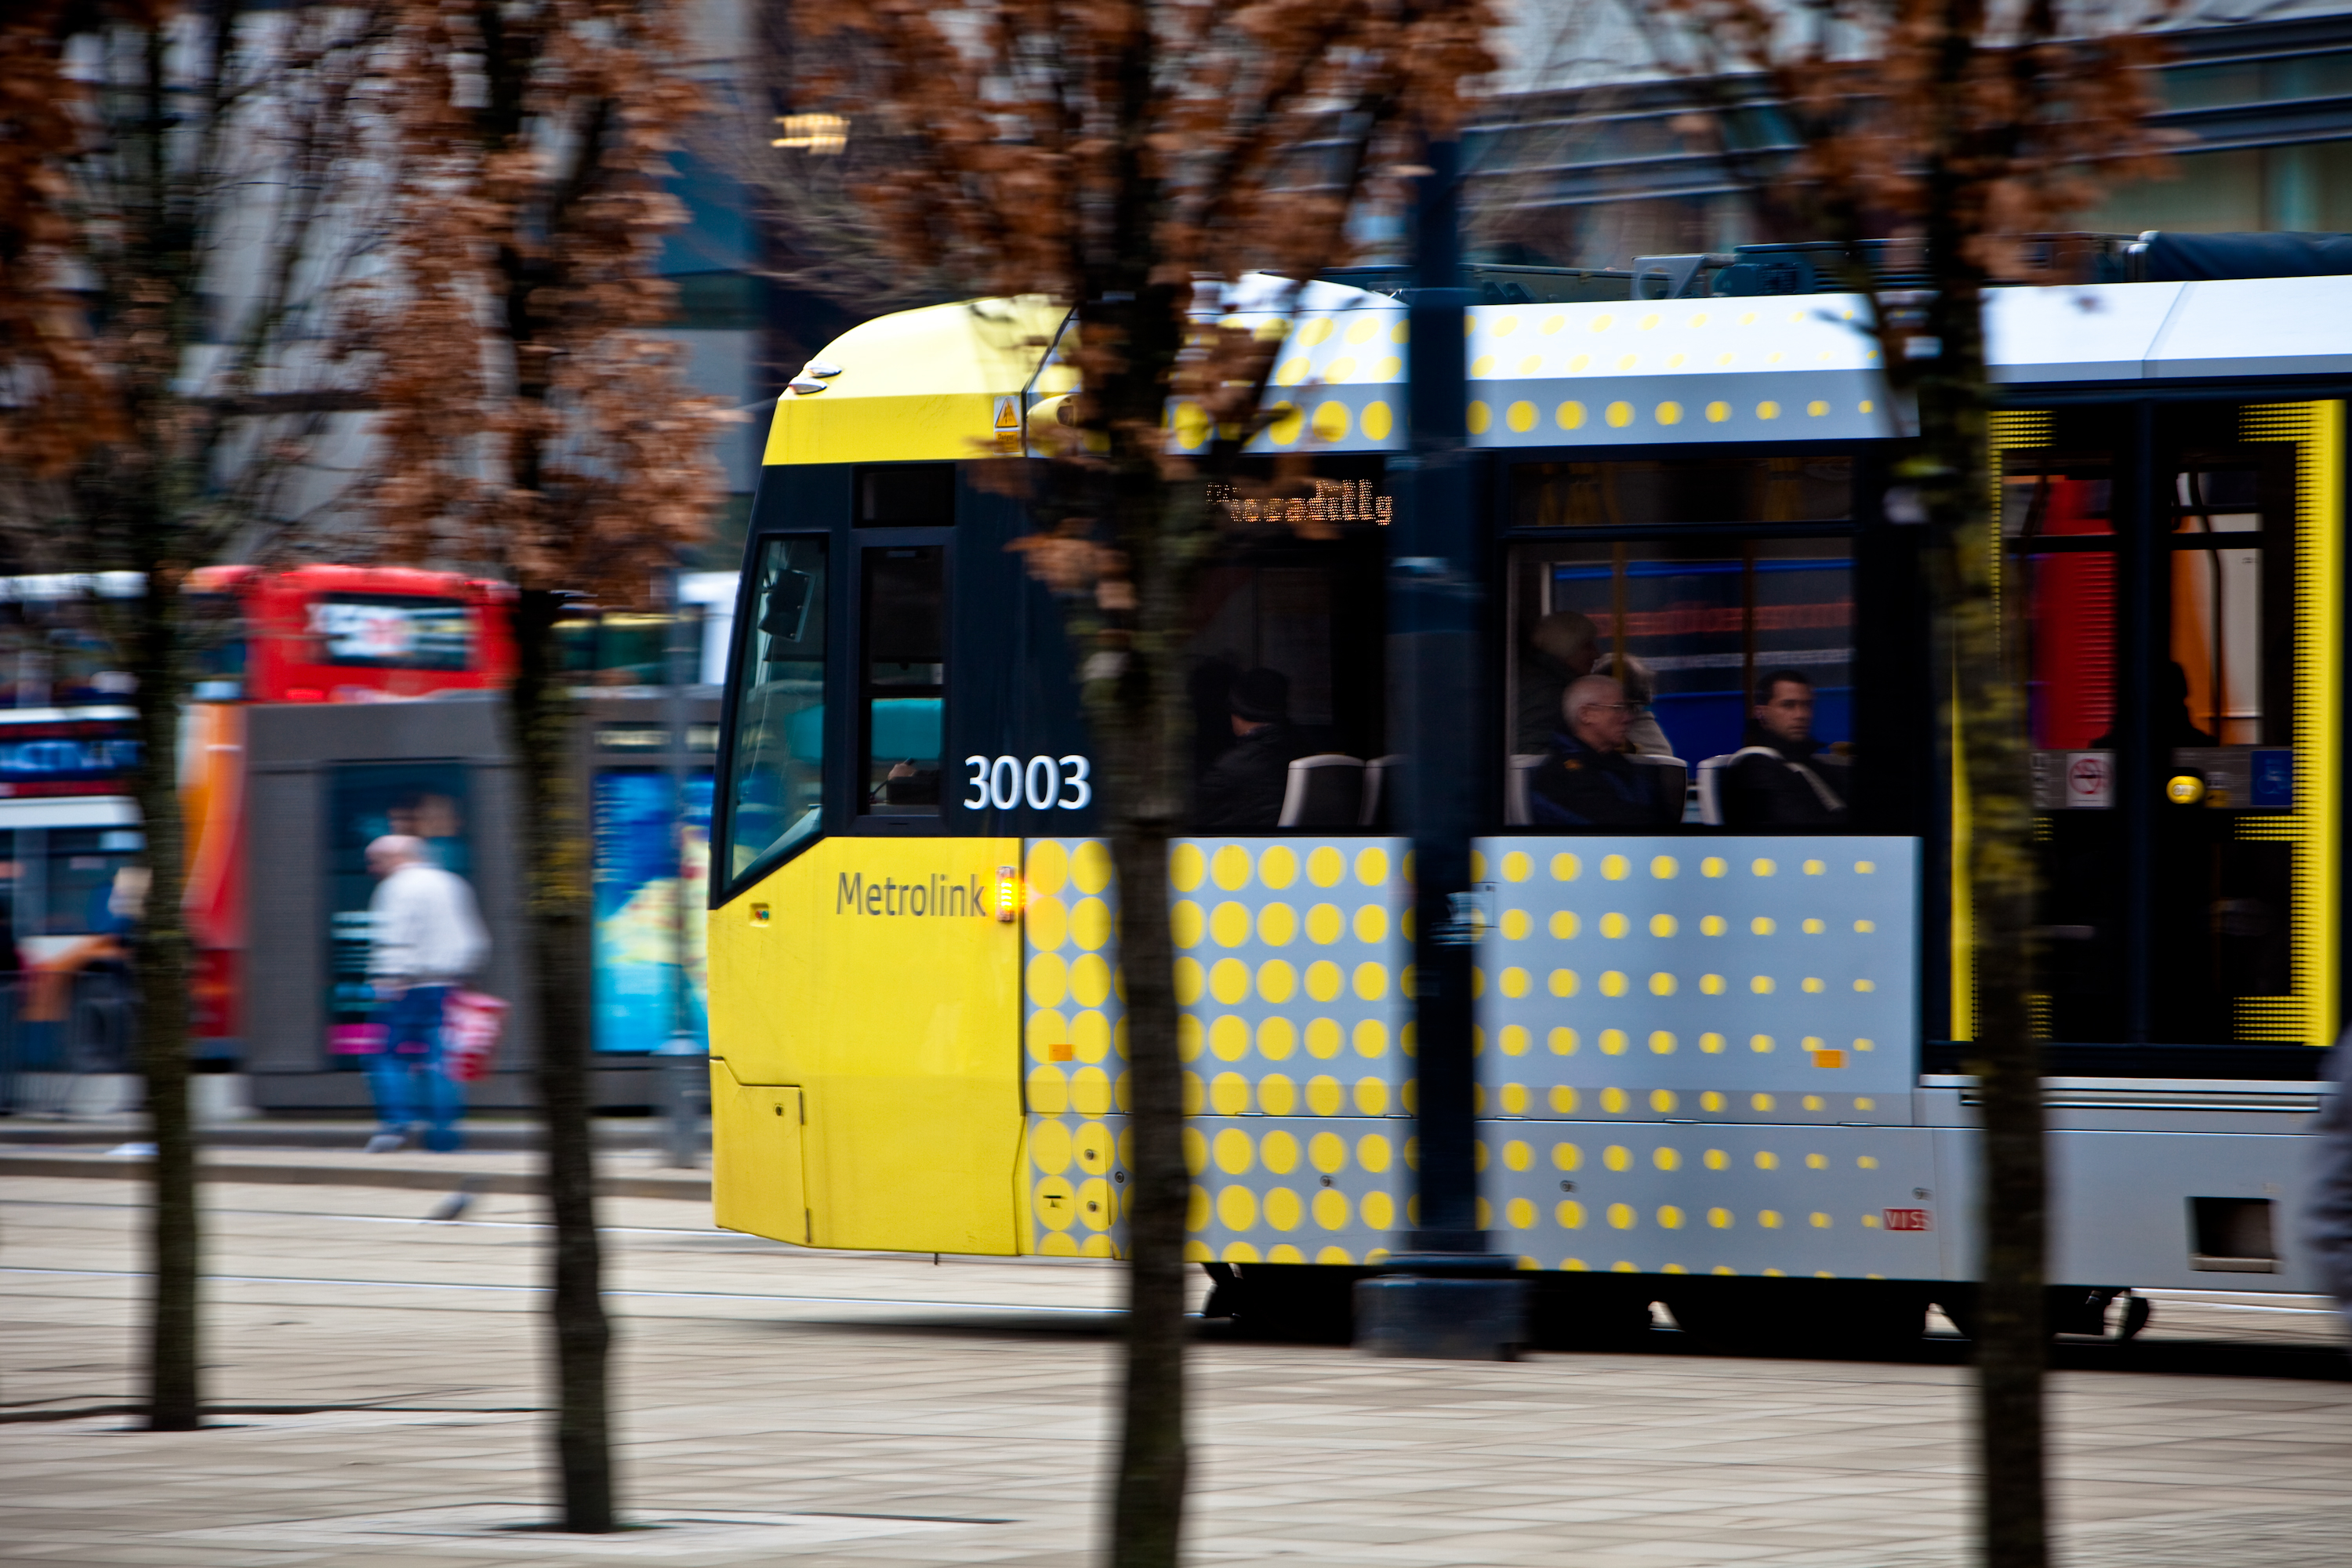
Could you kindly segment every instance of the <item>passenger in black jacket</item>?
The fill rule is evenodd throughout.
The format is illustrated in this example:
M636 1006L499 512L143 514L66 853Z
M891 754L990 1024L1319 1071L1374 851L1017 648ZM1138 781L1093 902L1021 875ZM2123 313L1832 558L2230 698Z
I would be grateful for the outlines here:
M1227 705L1235 742L1221 754L1202 777L1196 803L1198 822L1202 828L1243 829L1277 826L1286 787L1289 763L1300 753L1298 740L1288 720L1288 681L1279 671L1260 668L1237 676L1231 683Z
M1810 679L1797 671L1781 668L1760 679L1742 748L1718 776L1717 787L1727 826L1826 826L1844 824L1850 816L1850 768L1845 759L1825 752L1811 734L1815 690Z
M1634 763L1626 755L1625 745L1636 706L1627 700L1622 686L1613 679L1591 675L1571 682L1561 700L1566 729L1554 734L1547 758L1528 777L1529 812L1537 826L1652 827L1675 824L1682 818L1682 800L1672 784L1680 781L1680 772Z

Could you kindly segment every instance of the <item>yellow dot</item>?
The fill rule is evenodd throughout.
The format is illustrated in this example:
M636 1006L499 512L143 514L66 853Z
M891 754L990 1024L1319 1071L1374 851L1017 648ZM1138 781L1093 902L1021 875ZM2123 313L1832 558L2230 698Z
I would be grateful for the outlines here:
M1766 1229L1778 1229L1781 1224L1781 1216L1778 1211L1769 1209L1759 1212L1759 1224ZM1767 1276L1776 1276L1780 1272L1777 1270L1766 1270Z
M1297 338L1300 344L1310 347L1319 344L1330 336L1335 324L1329 317L1313 317L1303 322L1297 330Z
M1216 1211L1219 1221L1229 1230L1243 1231L1253 1228L1256 1219L1256 1205L1255 1195L1248 1188L1237 1185L1227 1185L1216 1196Z
M1305 985L1309 996L1319 1002L1329 1002L1337 997L1343 984L1342 972L1337 964L1328 960L1319 960L1308 965L1305 976Z
M1240 945L1250 938L1252 924L1250 912L1246 907L1236 901L1227 900L1219 903L1207 921L1209 932L1219 945L1229 948Z
M1819 1153L1809 1153L1804 1160L1807 1168L1819 1170L1828 1168L1829 1161L1825 1155ZM1807 1109L1820 1109L1819 1105L1814 1097L1807 1097Z
M1774 401L1767 400L1759 403L1756 411L1757 417L1760 420L1776 420L1780 411L1780 405Z
M1603 1110L1612 1114L1624 1112L1629 1100L1622 1089L1607 1088L1602 1090L1601 1101Z
M1710 401L1706 406L1705 411L1706 419L1712 423L1723 423L1730 417L1730 407L1727 402L1718 401Z
M1758 1169L1769 1171L1777 1169L1779 1164L1777 1154L1768 1151L1759 1151L1754 1157L1754 1163Z
M1628 1037L1622 1029L1604 1029L1599 1037L1599 1043L1604 1054L1614 1055L1623 1054L1628 1043Z
M1029 961L1026 971L1026 989L1031 1005L1043 1007L1056 1007L1063 1002L1066 992L1066 964L1059 955L1048 952L1037 954Z
M1859 934L1869 934L1874 932L1875 929L1874 921L1865 919L1853 921L1853 931Z
M1573 911L1559 910L1549 916L1547 924L1549 934L1558 940L1570 940L1578 936L1580 927L1579 918Z
M1670 426L1678 424L1682 416L1683 411L1681 404L1666 400L1657 405L1654 411L1654 416L1659 425Z
M1288 1188L1276 1186L1268 1190L1264 1201L1264 1214L1267 1224L1275 1230L1286 1232L1296 1228L1302 1216L1302 1205L1297 1194ZM1296 1252L1295 1248L1276 1247L1275 1253Z
M1801 981L1801 990L1808 994L1819 994L1824 990L1824 983L1817 977L1806 977Z
M1359 1138L1356 1146L1357 1160L1363 1169L1373 1173L1382 1173L1390 1168L1393 1155L1392 1144L1386 1136L1377 1133L1370 1133Z
M1254 1162L1253 1143L1249 1134L1239 1130L1229 1128L1217 1132L1213 1143L1213 1154L1218 1168L1230 1174L1244 1173L1252 1168Z
M1563 1026L1555 1026L1547 1033L1547 1046L1554 1055L1566 1056L1574 1055L1580 1043L1578 1034L1574 1028Z
M1376 1058L1385 1055L1389 1047L1389 1036L1385 1024L1376 1018L1358 1021L1351 1033L1353 1046L1359 1055L1367 1058Z
M1555 412L1555 420L1559 428L1566 430L1575 430L1580 428L1586 421L1587 412L1583 404L1573 399L1560 402ZM1578 356L1580 360L1585 356Z
M1223 1115L1239 1115L1249 1110L1251 1097L1249 1081L1237 1072L1227 1071L1217 1074L1211 1082L1209 1090L1211 1106L1218 1113Z
M1817 417L1824 416L1829 412L1829 404L1822 400L1814 400L1808 403L1807 411L1809 416Z
M1613 1172L1622 1172L1630 1169L1632 1162L1631 1151L1622 1145L1611 1145L1604 1149L1603 1163L1606 1168Z
M1387 909L1382 904L1368 903L1358 908L1350 924L1356 940L1368 943L1375 943L1386 939L1389 928L1389 916Z
M1749 1043L1751 1050L1759 1053L1769 1053L1774 1049L1775 1044L1773 1037L1759 1033L1751 1036Z
M1531 980L1528 971L1517 965L1504 968L1498 977L1499 989L1506 997L1514 999L1524 996L1530 988Z
M1259 940L1274 947L1286 946L1296 936L1298 925L1297 913L1288 903L1278 900L1268 902L1257 912L1256 928Z
M1682 1226L1684 1218L1683 1210L1674 1205L1663 1205L1656 1212L1656 1221L1663 1228L1675 1229Z
M1389 1101L1389 1088L1385 1081L1378 1077L1368 1076L1359 1079L1353 1089L1353 1098L1356 1108L1362 1115L1378 1116L1385 1113Z
M1296 1085L1285 1075L1277 1072L1265 1074L1256 1081L1256 1093L1260 1107L1266 1114L1274 1116L1288 1116L1296 1108L1297 1093Z
M1649 931L1654 937L1669 938L1676 934L1677 923L1675 916L1665 913L1654 914L1649 922Z
M1751 992L1757 994L1770 994L1774 989L1774 983L1771 977L1764 975L1752 976L1749 984Z
M1611 1205L1606 1212L1608 1222L1612 1227L1619 1229L1631 1229L1636 1223L1636 1215L1631 1205L1621 1202Z
M1384 1231L1390 1228L1394 1217L1394 1206L1392 1198L1385 1192L1374 1192L1366 1194L1360 1200L1359 1206L1364 1224L1374 1231ZM1366 1262L1375 1261L1369 1254Z
M1858 413L1866 416L1872 414L1874 408L1874 402L1870 399L1863 399L1858 405Z
M1335 1019L1318 1018L1309 1022L1305 1034L1307 1047L1311 1055L1321 1059L1328 1059L1339 1053L1342 1043L1340 1028Z
M1507 407L1505 415L1506 422L1513 431L1523 433L1531 429L1537 419L1537 409L1531 401L1521 400L1511 403Z
M1530 1229L1535 1226L1537 1219L1537 1210L1532 1201L1524 1197L1517 1197L1510 1200L1506 1206L1506 1215L1510 1226L1518 1229Z
M1814 1228L1830 1228L1832 1223L1832 1216L1826 1213L1816 1211L1810 1215L1810 1222Z
M1769 1111L1774 1109L1775 1103L1774 1097L1769 1093L1758 1093L1751 1096L1751 1108L1760 1111Z
M1256 1030L1255 1042L1260 1055L1269 1060L1277 1061L1286 1059L1294 1051L1297 1042L1296 1027L1287 1017L1271 1016L1263 1021Z
M1700 1037L1700 1047L1706 1054L1719 1054L1725 1049L1726 1040L1722 1034L1715 1032L1706 1032ZM1720 1109L1720 1096L1711 1092L1704 1098L1713 1102L1706 1107L1710 1110Z
M1374 401L1366 405L1360 416L1360 426L1365 437L1373 441L1382 441L1389 436L1393 425L1392 412L1385 401ZM1392 357L1381 360L1379 380L1393 381L1400 367L1397 360Z
M1723 994L1727 984L1724 977L1716 973L1706 973L1701 976L1700 988L1703 994L1712 995Z
M1076 947L1088 952L1099 950L1108 942L1111 934L1111 923L1108 907L1100 898L1088 897L1079 900L1072 910L1069 921L1071 937Z
M1874 991L1874 982L1866 978L1858 978L1853 984L1853 990L1858 993L1867 994Z
M1228 1061L1238 1060L1249 1051L1250 1033L1245 1020L1235 1015L1227 1014L1218 1016L1209 1027L1208 1035L1210 1048L1219 1058Z
M1318 1226L1326 1230L1336 1231L1347 1227L1349 1216L1349 1204L1346 1195L1335 1189L1326 1188L1317 1192L1311 1205L1311 1213Z
M1581 1204L1572 1199L1564 1199L1556 1204L1555 1219L1559 1226L1566 1229L1580 1229L1585 1222L1585 1212ZM1562 1267L1573 1269L1580 1269L1582 1266L1571 1258Z
M1489 429L1492 420L1492 409L1484 400L1472 399L1467 405L1465 422L1468 434L1482 435Z
M1363 848L1355 857L1353 869L1359 882L1365 887L1379 887L1386 884L1390 876L1390 865L1387 852L1380 847Z
M1314 1114L1327 1116L1337 1115L1344 1101L1344 1091L1336 1079L1328 1075L1317 1075L1309 1079L1307 1086L1306 1096L1310 1110Z
M1361 1000L1377 1001L1386 994L1390 977L1386 966L1377 962L1368 961L1358 965L1353 973L1352 983L1355 993Z
M1209 971L1209 990L1216 1000L1228 1005L1236 1005L1249 994L1251 987L1251 972L1247 964L1236 958L1225 958L1218 961Z
M1505 911L1500 921L1501 933L1507 940L1523 940L1528 936L1532 928L1531 918L1526 910L1513 909Z
M1548 978L1548 987L1553 995L1562 997L1574 996L1580 988L1580 978L1574 971L1564 969L1554 969Z
M1599 923L1600 932L1606 938L1622 940L1630 931L1630 922L1623 914L1612 911L1603 914Z
M1346 931L1346 919L1336 905L1326 902L1314 905L1309 910L1305 922L1306 931L1310 941L1319 945L1328 945L1339 940Z
M1666 996L1674 994L1676 989L1675 978L1669 973L1658 972L1651 975L1648 984L1653 995Z
M1817 918L1807 918L1801 923L1801 929L1807 934L1822 934L1825 929L1824 922Z
M1335 847L1326 845L1318 847L1308 853L1307 867L1309 880L1318 886L1327 888L1336 885L1345 874L1346 858Z
M1608 405L1605 413L1606 421L1612 428L1622 428L1631 424L1633 417L1633 411L1630 402L1617 401Z
M1678 1097L1672 1089L1659 1089L1651 1091L1648 1100L1653 1110L1661 1113L1670 1113L1677 1108ZM1676 1157L1671 1150L1663 1152L1662 1157L1666 1163L1661 1164L1660 1169L1674 1169Z

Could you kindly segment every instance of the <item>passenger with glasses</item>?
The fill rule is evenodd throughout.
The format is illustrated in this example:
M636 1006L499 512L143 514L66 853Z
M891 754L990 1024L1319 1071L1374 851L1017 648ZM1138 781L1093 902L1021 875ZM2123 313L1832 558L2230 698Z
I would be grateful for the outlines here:
M1554 733L1545 760L1528 776L1528 807L1535 825L1555 826L1655 828L1680 822L1683 813L1678 770L1640 766L1628 759L1628 736L1642 706L1628 700L1622 684L1609 677L1586 676L1570 684L1562 698L1563 730Z

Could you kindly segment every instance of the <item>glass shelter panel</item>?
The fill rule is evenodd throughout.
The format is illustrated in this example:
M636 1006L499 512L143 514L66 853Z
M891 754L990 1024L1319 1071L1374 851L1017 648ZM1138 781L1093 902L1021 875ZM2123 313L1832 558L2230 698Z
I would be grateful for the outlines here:
M826 542L821 536L769 539L761 550L751 591L749 624L737 679L734 753L730 773L727 875L731 878L817 834L821 816L824 717Z

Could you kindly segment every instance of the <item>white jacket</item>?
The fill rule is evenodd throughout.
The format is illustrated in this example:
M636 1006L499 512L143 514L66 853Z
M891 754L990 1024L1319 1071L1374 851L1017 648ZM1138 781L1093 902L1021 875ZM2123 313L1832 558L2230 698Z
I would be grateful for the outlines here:
M462 878L436 867L410 863L383 879L372 897L373 944L370 970L373 975L410 984L447 984L462 979L480 964L489 947L471 889Z

